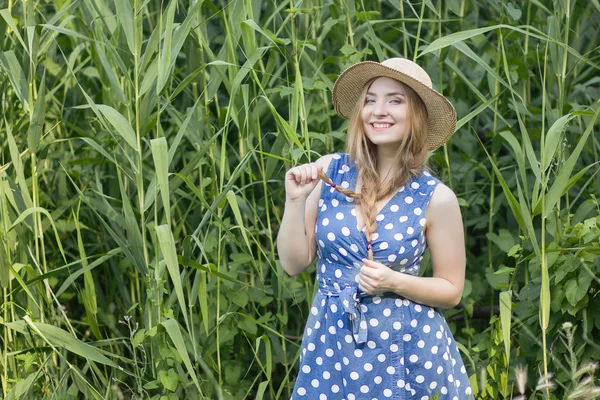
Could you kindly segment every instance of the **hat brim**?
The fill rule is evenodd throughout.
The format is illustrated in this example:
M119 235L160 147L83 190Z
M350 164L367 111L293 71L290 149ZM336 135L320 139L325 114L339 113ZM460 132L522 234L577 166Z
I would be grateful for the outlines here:
M435 90L408 75L394 69L373 61L365 61L350 66L340 74L334 85L332 93L332 99L335 110L343 119L350 119L365 85L370 80L379 77L388 77L404 83L413 89L420 97L427 108L428 118L428 150L435 150L446 142L453 135L456 125L456 111L448 99Z

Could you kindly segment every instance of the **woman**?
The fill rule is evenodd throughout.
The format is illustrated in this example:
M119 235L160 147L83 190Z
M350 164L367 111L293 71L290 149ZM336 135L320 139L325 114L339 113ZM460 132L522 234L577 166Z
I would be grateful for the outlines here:
M327 154L315 162L290 168L285 177L286 199L285 210L277 242L282 266L291 276L300 273L317 257L317 290L304 333L300 359L300 369L292 398L323 399L472 399L472 393L462 359L444 317L437 309L455 307L459 302L463 292L465 268L464 234L460 211L455 193L427 172L424 166L428 150L434 150L449 139L455 128L456 112L448 100L433 89L428 74L414 62L401 58L393 58L380 63L366 61L351 66L340 75L333 88L333 102L338 115L350 120L346 154ZM418 272L426 245L430 249L433 277L419 277Z

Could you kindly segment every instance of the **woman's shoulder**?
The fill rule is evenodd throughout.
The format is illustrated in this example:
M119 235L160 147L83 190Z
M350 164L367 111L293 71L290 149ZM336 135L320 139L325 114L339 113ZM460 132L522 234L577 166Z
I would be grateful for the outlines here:
M321 167L324 172L326 172L335 165L340 164L344 164L344 165L348 163L349 157L346 153L337 152L335 153L325 154L315 161L317 166Z

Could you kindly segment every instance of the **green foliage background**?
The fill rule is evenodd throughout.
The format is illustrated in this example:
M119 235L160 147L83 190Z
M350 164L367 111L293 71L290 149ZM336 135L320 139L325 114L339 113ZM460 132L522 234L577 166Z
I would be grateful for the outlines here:
M600 334L600 209L596 196L600 193L598 129L600 68L600 2L578 0L512 2L504 0L291 0L171 1L145 0L0 0L0 285L2 289L0 378L4 398L290 398L297 369L300 339L314 290L314 266L296 278L287 277L279 264L274 242L284 204L283 174L291 165L316 159L320 154L343 150L346 125L333 111L329 93L339 71L357 61L402 56L417 60L430 74L436 88L450 98L460 115L454 138L429 158L434 171L458 194L465 222L468 261L466 286L461 306L445 313L460 346L477 398L510 398L522 392L529 398L597 398L595 367L587 362L600 359L600 346L592 340Z

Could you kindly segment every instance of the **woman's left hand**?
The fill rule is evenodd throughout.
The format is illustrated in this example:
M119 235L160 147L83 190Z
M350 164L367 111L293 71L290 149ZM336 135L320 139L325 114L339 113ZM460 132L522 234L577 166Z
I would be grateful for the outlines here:
M362 266L358 275L358 281L359 289L371 295L381 294L385 292L393 291L393 286L392 284L398 273L389 267L377 262L366 259L363 259L364 265Z

